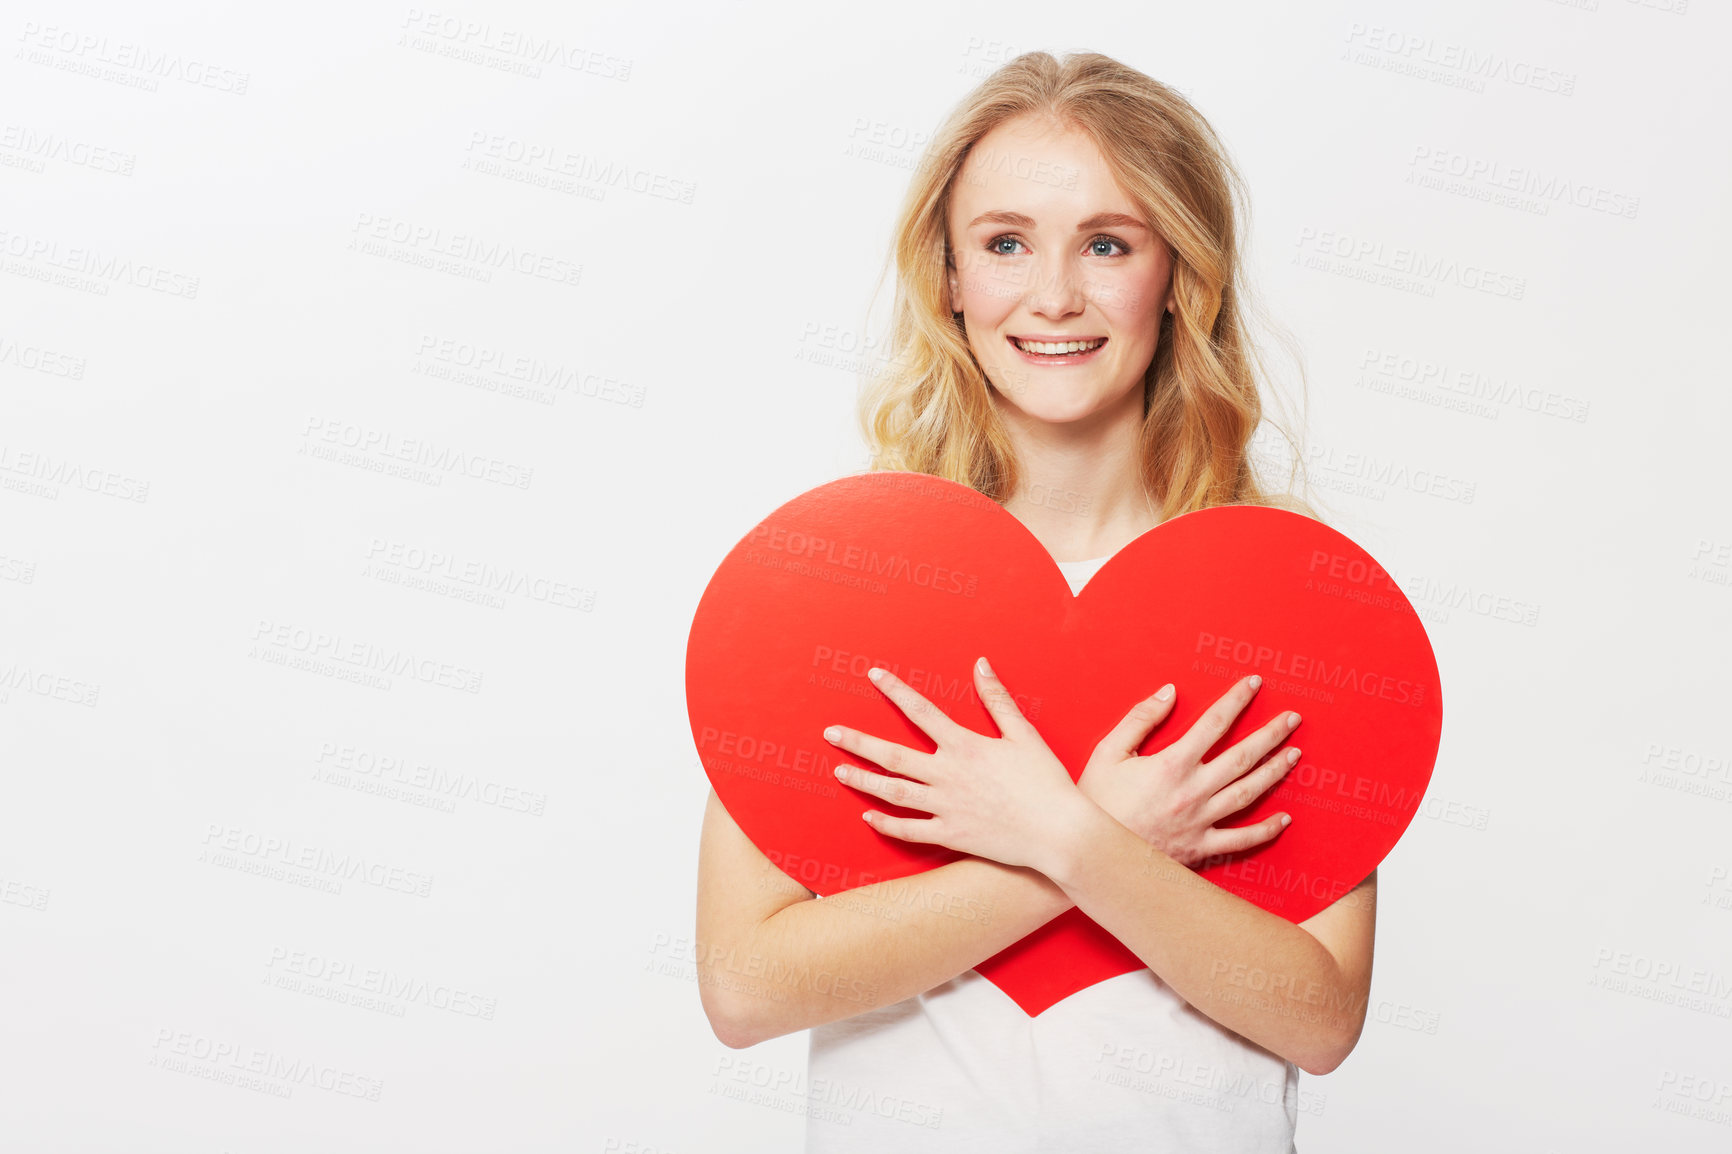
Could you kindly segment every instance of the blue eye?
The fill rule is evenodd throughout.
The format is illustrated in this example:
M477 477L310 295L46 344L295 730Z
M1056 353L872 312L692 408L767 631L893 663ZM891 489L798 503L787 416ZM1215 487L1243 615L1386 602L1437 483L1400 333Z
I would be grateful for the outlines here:
M1101 235L1088 241L1088 251L1090 255L1102 257L1112 257L1129 255L1131 249L1121 241L1111 236ZM1002 245L1022 246L1022 242L1012 234L1003 234L988 241L986 245L987 251L1000 256L1016 255L1015 248L1007 249ZM1117 251L1102 251L1100 246L1106 246L1109 250L1116 247Z

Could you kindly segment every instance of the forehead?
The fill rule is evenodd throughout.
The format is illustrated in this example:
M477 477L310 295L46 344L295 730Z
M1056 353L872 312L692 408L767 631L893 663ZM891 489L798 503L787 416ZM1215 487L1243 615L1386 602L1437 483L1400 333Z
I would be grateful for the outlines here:
M951 222L965 224L980 212L999 209L1018 210L1046 225L1048 217L1068 216L1083 217L1102 210L1134 212L1134 208L1093 140L1079 129L1045 117L1021 116L998 125L976 141L955 180L951 196Z

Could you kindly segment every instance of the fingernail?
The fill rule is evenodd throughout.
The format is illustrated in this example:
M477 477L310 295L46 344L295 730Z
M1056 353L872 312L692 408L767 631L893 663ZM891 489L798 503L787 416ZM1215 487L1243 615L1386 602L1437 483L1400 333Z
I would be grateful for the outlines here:
M977 660L977 669L980 674L988 676L992 676L992 670L984 655Z
M1291 823L1291 816L1288 814L1282 814L1280 823L1283 829Z
M882 679L884 675L884 670L878 667L874 667L868 670L868 677L875 683Z
M1291 748L1287 751L1286 758L1289 768L1298 762L1300 755L1300 751L1296 748Z
M1301 719L1300 715L1296 712L1290 712L1287 716L1287 724L1290 728L1298 725Z
M842 765L836 765L833 770L833 774L839 779L844 778L846 770L846 767Z
M1169 683L1160 689L1154 694L1154 699L1162 701L1166 701L1172 698L1175 692L1173 684Z
M1249 676L1247 683L1250 688L1254 690L1258 689L1262 683L1260 675L1254 675Z
M826 740L833 742L838 741L841 735L841 731L839 727L831 726L825 729L823 734Z

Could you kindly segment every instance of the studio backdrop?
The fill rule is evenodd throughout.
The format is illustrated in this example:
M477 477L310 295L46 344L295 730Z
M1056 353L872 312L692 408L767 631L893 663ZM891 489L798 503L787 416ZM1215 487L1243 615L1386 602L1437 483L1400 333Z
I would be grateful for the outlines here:
M77 2L7 4L0 81L0 987L0 1146L21 1152L566 1151L679 1154L800 1150L806 1113L879 1110L873 1086L813 1086L803 1031L737 1050L718 1041L700 1005L694 919L699 821L709 787L689 730L682 672L693 610L722 556L773 508L868 462L853 416L860 381L883 363L890 278L882 278L896 207L937 125L966 91L1021 51L1102 51L1180 90L1212 122L1247 181L1247 282L1268 318L1269 389L1299 417L1309 494L1332 523L1383 562L1426 626L1445 688L1442 746L1423 806L1380 872L1376 965L1363 1039L1337 1072L1300 1080L1298 1147L1311 1151L1724 1150L1732 1143L1732 749L1725 727L1732 559L1728 479L1728 13L1696 0L938 5L323 3L285 7ZM1259 459L1282 467L1285 442L1260 436Z

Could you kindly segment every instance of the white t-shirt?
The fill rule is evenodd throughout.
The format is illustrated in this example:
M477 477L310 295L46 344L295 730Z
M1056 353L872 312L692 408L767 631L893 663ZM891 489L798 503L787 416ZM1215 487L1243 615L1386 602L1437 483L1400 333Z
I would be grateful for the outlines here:
M1096 983L1032 1017L973 969L912 998L811 1029L809 1039L807 1154L1094 1154L1209 1154L1294 1154L1299 1069L1190 1007L1146 967ZM1108 558L1057 564L1076 593Z

